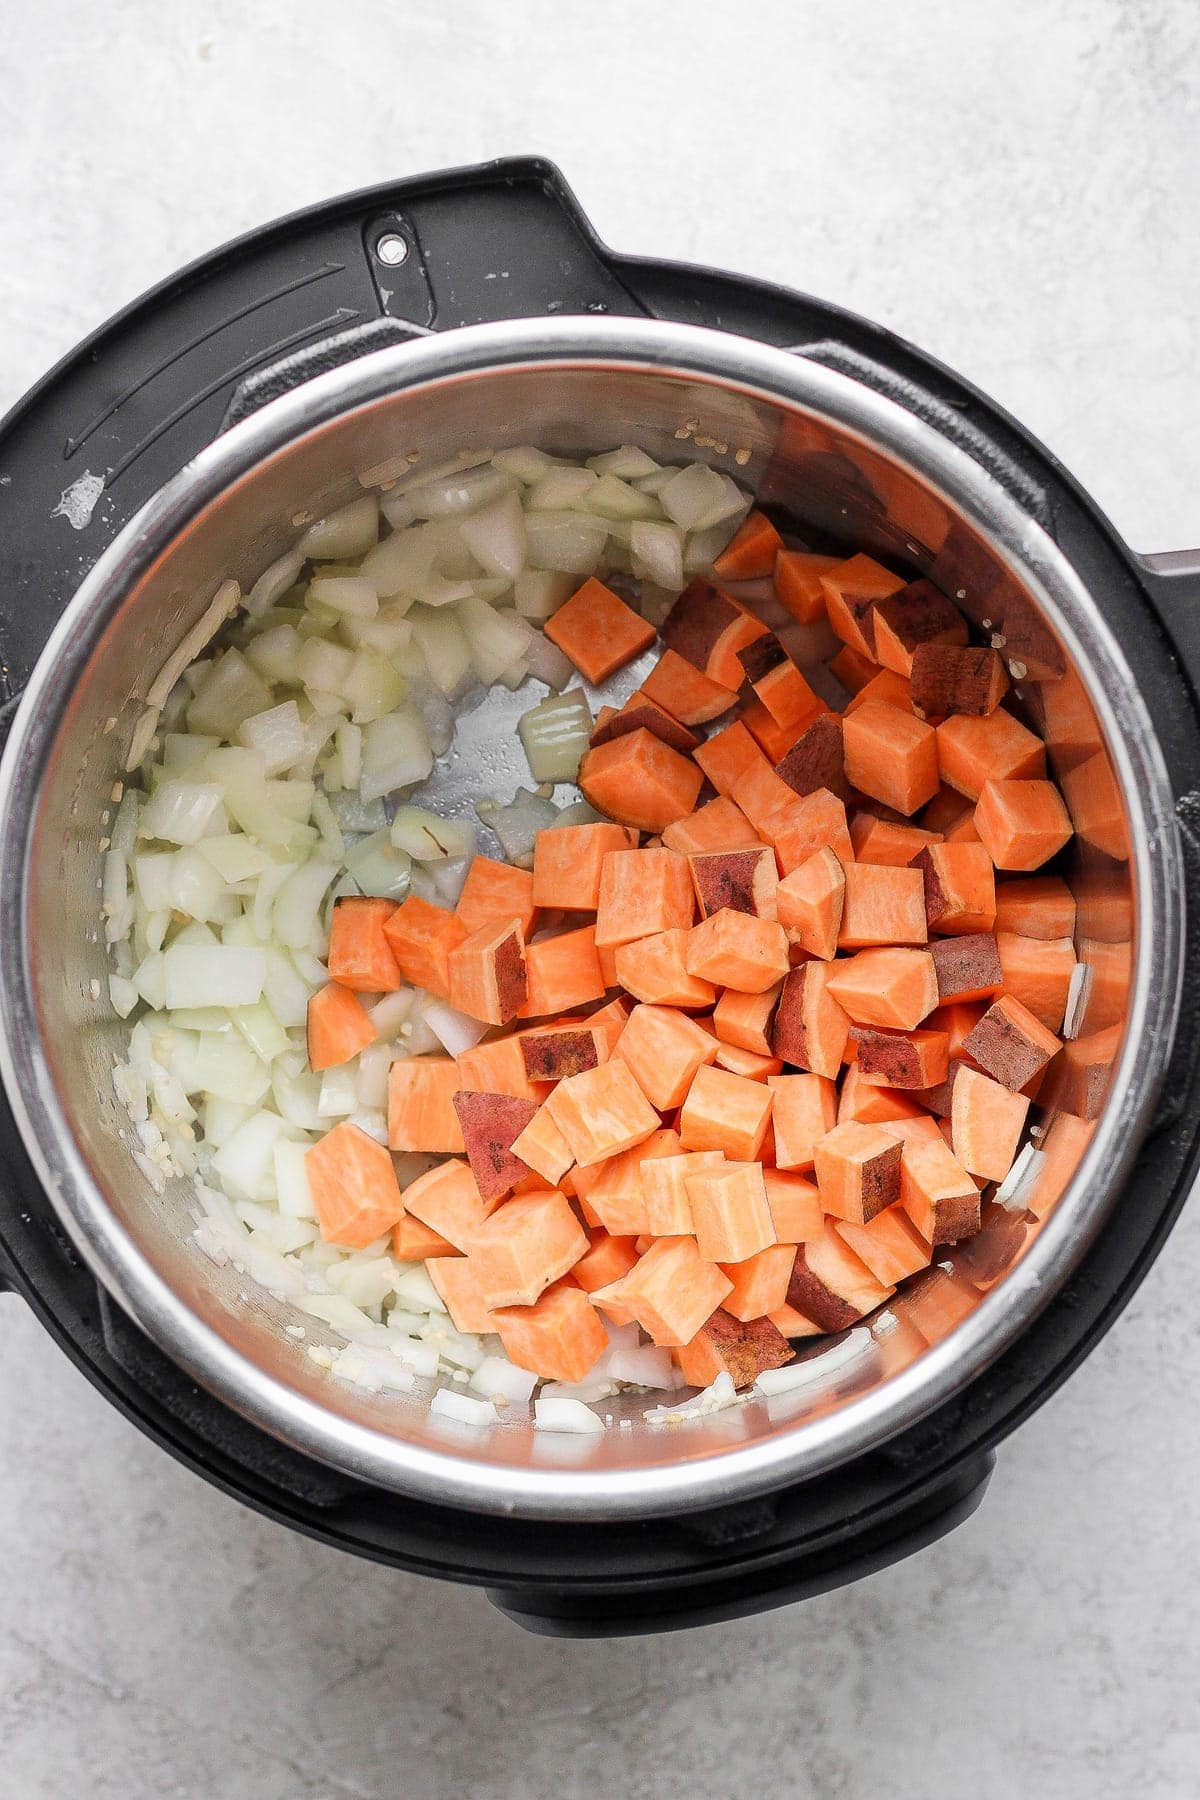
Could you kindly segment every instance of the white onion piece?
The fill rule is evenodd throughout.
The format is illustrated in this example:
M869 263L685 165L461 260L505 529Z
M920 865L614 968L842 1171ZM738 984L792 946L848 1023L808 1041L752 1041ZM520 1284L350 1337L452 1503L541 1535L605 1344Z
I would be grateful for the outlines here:
M412 615L413 634L423 654L428 673L444 697L457 692L471 671L471 654L465 631L454 611L448 608L434 609L422 606Z
M290 874L280 887L275 897L271 921L274 938L289 948L296 949L306 948L320 937L318 915L326 890L339 872L338 863L315 858Z
M464 887L474 855L475 833L473 828L469 827L472 847L470 854L435 862L428 866L438 892L439 899L447 906L456 906Z
M257 618L269 610L295 585L304 565L305 557L301 551L293 550L280 557L265 570L254 583L246 599L244 609L248 617Z
M514 863L532 855L537 832L552 825L557 815L557 810L551 801L519 788L510 804L502 807L497 802L477 801L475 809L481 821L495 833L507 858Z
M354 1112L358 1105L355 1068L353 1062L327 1069L322 1073L317 1110L322 1120L343 1118Z
M253 1005L260 999L266 975L266 960L262 950L218 945L193 945L177 941L164 952L165 995L167 1007L218 1006L226 1008Z
M603 556L608 533L604 523L573 512L531 512L526 515L527 559L530 566L537 570L557 571L586 576L595 572Z
M588 495L598 485L598 477L594 471L568 466L547 470L533 486L525 498L525 506L532 511L558 511L567 510L582 504Z
M608 1352L603 1360L605 1370L614 1380L652 1388L672 1389L677 1373L668 1351L647 1344L631 1349L615 1349Z
M839 1343L814 1356L778 1368L761 1371L753 1383L755 1392L769 1395L809 1388L819 1389L854 1365L875 1345L871 1333L863 1328L855 1328Z
M378 611L379 599L376 589L370 581L361 577L341 577L325 575L313 578L308 589L308 600L313 605L327 608L337 613L359 618L373 618Z
M576 1434L603 1434L605 1427L603 1420L579 1400L553 1397L539 1397L534 1401L535 1430Z
M349 705L352 724L363 726L392 712L405 697L406 687L403 679L393 663L378 650L368 646L359 646L341 688Z
M455 712L447 697L447 693L434 686L422 682L412 685L408 698L408 705L419 714L424 724L433 755L439 757L445 754L454 742ZM469 656L466 652L464 638L464 675L469 664ZM447 615L430 615L441 619Z
M307 1145L293 1140L279 1139L274 1146L273 1154L276 1195L280 1212L287 1217L302 1220L315 1220L316 1214L305 1163Z
M525 656L528 672L556 692L560 692L577 672L569 658L548 638L541 631L533 634Z
M523 657L533 629L515 613L501 613L480 599L472 596L462 600L458 607L458 615L466 635L476 676L485 686L493 683L519 659Z
M371 722L365 728L363 742L363 763L360 791L363 801L369 801L424 780L432 770L433 760L428 738L421 717L408 709Z
M215 784L180 780L162 781L141 811L137 824L138 835L180 845L193 845L205 836L222 830L225 823L221 788Z
M360 892L366 896L402 900L410 890L412 870L410 857L393 844L386 828L369 836L346 852L346 865Z
M683 549L682 537L678 528L670 523L637 521L632 526L630 544L634 576L648 579L663 588L678 593L684 586Z
M297 659L297 672L299 679L306 689L331 694L340 694L353 664L353 653L342 645L317 637L305 638Z
M242 1197L253 1199L258 1198L269 1175L273 1178L274 1148L280 1138L287 1135L287 1125L277 1114L257 1110L239 1124L216 1152L212 1160L213 1170L227 1189Z
M186 716L189 729L223 738L232 738L242 721L271 707L273 697L261 677L236 648L232 647L211 664L207 678L188 706Z
M511 489L492 504L463 521L460 529L462 540L481 567L491 575L513 582L525 563L526 537L524 514L518 494Z
M210 643L225 622L237 609L241 600L241 589L236 581L229 580L221 584L202 616L187 633L161 667L146 696L147 706L152 709L163 707L180 677Z
M262 756L265 775L272 776L290 769L304 756L306 744L303 723L296 700L289 700L246 719L238 728L238 738L246 747L256 750Z
M108 979L108 986L110 1002L118 1017L124 1019L130 1015L138 1003L140 996L139 990L133 982L115 974L111 974Z
M493 466L527 486L536 482L551 468L562 466L562 461L535 447L526 445L497 450L491 457Z
M410 988L401 988L392 993L384 995L366 1009L379 1038L387 1040L395 1037L408 1017L414 1001L414 991Z
M361 578L370 582L381 600L395 601L400 596L413 597L431 573L443 541L441 533L432 526L427 525L397 532L382 541L363 559L359 571Z
M684 550L684 572L690 575L710 570L712 564L726 547L734 533L734 523L732 518L725 523L688 533Z
M518 575L514 584L514 601L516 611L525 618L540 622L550 617L575 591L577 583L570 573L547 569L527 569Z
M472 1427L481 1428L497 1422L498 1415L490 1400L478 1399L449 1388L441 1388L434 1395L430 1403L430 1414Z
M375 543L378 535L378 503L373 493L363 496L315 523L305 532L296 548L308 559L333 561L364 556Z
M719 473L701 462L678 469L660 488L658 498L665 513L685 532L699 529L706 523L716 523L705 516L725 498L725 489Z
M466 855L472 833L457 820L446 819L427 810L413 806L398 808L390 828L391 843L415 860L429 862Z
M1047 1154L1031 1144L1026 1144L1015 1160L1007 1175L997 1188L994 1195L996 1202L1011 1211L1018 1212L1024 1210L1040 1178Z
M601 475L611 475L625 482L641 480L659 473L661 467L646 452L636 446L627 445L587 458L587 467Z
M527 1405L538 1379L536 1375L517 1366L501 1356L488 1355L469 1378L468 1386L495 1404L502 1401L507 1405Z
M391 1053L388 1044L378 1043L365 1047L359 1054L357 1060L356 1093L360 1107L376 1110L385 1109L387 1102L388 1072L391 1059Z
M473 513L499 499L512 489L511 478L496 467L486 465L405 488L407 500L420 517L431 520Z
M588 510L615 521L662 519L662 509L655 498L642 492L611 474L604 474L585 497L584 503Z
M652 1425L668 1425L707 1415L736 1403L738 1396L732 1380L727 1372L722 1371L710 1386L688 1400L648 1409L642 1415Z
M448 1003L430 995L421 1003L421 1016L450 1056L455 1057L479 1043L487 1029L486 1024L454 1010Z
M586 697L578 688L552 697L525 712L518 721L518 730L533 779L538 783L575 782L593 727L593 721Z

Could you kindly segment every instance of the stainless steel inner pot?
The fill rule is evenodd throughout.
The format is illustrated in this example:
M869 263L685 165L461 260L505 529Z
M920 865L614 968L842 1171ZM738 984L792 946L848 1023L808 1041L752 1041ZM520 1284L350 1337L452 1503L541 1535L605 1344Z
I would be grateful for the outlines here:
M0 970L3 1075L27 1147L62 1223L93 1272L156 1343L229 1404L294 1446L388 1490L485 1512L572 1518L646 1515L711 1505L817 1474L881 1442L943 1402L1007 1346L1060 1286L1110 1212L1143 1134L1175 1029L1181 950L1182 871L1170 792L1148 709L1078 573L1011 492L947 439L855 380L785 351L689 326L588 317L475 326L377 352L294 390L217 440L169 483L103 554L62 618L32 677L0 771L0 875L14 932ZM893 1321L836 1391L757 1400L669 1430L645 1425L642 1396L607 1408L633 1425L597 1438L557 1438L512 1421L480 1433L427 1417L427 1394L372 1397L324 1374L282 1328L297 1316L229 1267L218 1269L190 1242L194 1203L184 1183L156 1194L134 1164L110 1077L126 1031L106 1006L107 961L100 921L101 842L131 738L156 673L228 575L245 587L314 520L361 492L359 474L415 449L426 466L460 450L524 443L587 453L634 441L663 461L702 457L806 521L923 569L1006 649L1020 702L1046 736L1058 775L1085 765L1075 871L1079 955L1090 968L1078 1021L1088 1053L1045 1100L1062 1171L1035 1196L1036 1215L993 1209L981 1238L949 1251L888 1308ZM501 800L524 772L509 750L512 720L530 698L505 696L509 711L475 714L470 741Z

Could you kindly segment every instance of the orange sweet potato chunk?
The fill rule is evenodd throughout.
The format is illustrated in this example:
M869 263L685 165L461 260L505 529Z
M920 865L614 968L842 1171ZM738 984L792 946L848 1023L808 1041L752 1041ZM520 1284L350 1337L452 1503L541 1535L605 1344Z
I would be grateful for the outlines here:
M540 830L535 841L532 880L532 900L537 907L573 911L595 911L599 903L601 871L605 857L611 852L636 848L636 833L628 826L600 822Z
M376 1030L357 995L336 983L331 983L311 996L307 1006L306 1037L309 1064L314 1073L345 1064L376 1039Z
M452 1098L461 1086L458 1065L453 1058L419 1057L396 1060L390 1067L388 1082L388 1129L390 1149L398 1151L441 1152L460 1154L464 1151L464 1141Z
M844 896L838 938L838 948L855 949L886 945L924 945L928 937L923 874L919 869L855 862L844 867Z
M524 938L520 920L513 917L505 921L484 923L449 954L450 1005L474 1019L495 1025L506 1024L518 1015L527 1001L528 983Z
M393 902L386 899L348 897L338 900L333 909L327 962L330 978L345 988L358 992L377 993L393 991L400 985L400 971L384 928L396 909Z
M815 1175L825 1213L836 1218L863 1224L899 1199L900 1191L901 1144L879 1126L851 1120L838 1125L814 1146Z
M536 911L533 891L535 879L530 871L477 854L473 859L455 909L457 916L469 934L477 933L482 927L519 920L524 934L528 935L532 929Z
M911 714L882 702L866 701L844 718L843 731L846 777L857 789L908 817L934 797L939 788L938 745L934 729Z
M588 1240L565 1195L556 1189L519 1195L504 1204L471 1233L466 1250L488 1308L531 1306L548 1286L562 1278L588 1249Z
M655 629L598 579L591 577L545 622L545 636L557 645L591 684L599 685L655 641Z
M448 1160L427 1171L406 1189L404 1198L406 1212L419 1220L457 1250L465 1252L475 1232L499 1203L483 1199L468 1164L458 1160Z
M698 763L668 746L643 727L586 751L581 762L577 781L585 797L599 811L618 823L656 833L693 811L704 779Z
M467 927L456 913L430 903L416 895L409 895L384 923L383 930L394 956L403 981L444 998L449 998L449 956L469 935Z
M588 925L527 944L524 949L527 989L527 996L521 1011L523 1017L540 1018L567 1011L603 998L607 986L595 940L595 927Z
M625 1277L592 1295L592 1301L619 1324L635 1318L654 1342L662 1347L678 1347L691 1341L732 1290L732 1283L713 1262L702 1257L692 1236L658 1238Z
M679 1132L685 1150L721 1150L731 1159L745 1161L757 1160L762 1148L770 1117L773 1095L766 1085L715 1067L698 1068L680 1113Z
M347 1120L337 1125L306 1152L305 1165L322 1240L349 1248L363 1248L394 1227L406 1209L388 1150Z
M660 1127L660 1119L624 1061L614 1058L596 1068L559 1082L545 1104L576 1159L583 1168L635 1146Z
M762 1165L757 1162L726 1162L710 1168L689 1171L684 1179L692 1214L697 1245L701 1256L716 1263L742 1262L775 1242L775 1229L766 1193Z
M683 1103L698 1068L715 1060L717 1047L712 1037L678 1009L639 1004L635 1006L616 1045L614 1055L627 1063L644 1095L662 1113Z
M816 1074L803 1073L768 1077L767 1085L773 1096L772 1115L776 1166L782 1170L805 1170L813 1168L814 1145L836 1125L837 1092L834 1081Z
M733 1285L723 1304L725 1310L738 1320L746 1322L767 1316L785 1304L796 1252L793 1244L772 1244L740 1261L722 1261L718 1265Z
M602 864L595 931L598 947L615 949L619 945L662 932L691 927L695 908L692 879L688 859L668 848L620 849L606 854Z
M608 1346L608 1337L585 1291L570 1281L546 1289L533 1305L497 1309L493 1315L493 1327L499 1335L506 1355L513 1363L550 1381L577 1382L585 1378Z
M630 994L644 1003L689 1008L711 1007L716 998L716 989L712 983L689 972L686 959L692 931L676 928L621 945L613 952L615 981Z
M733 987L744 993L761 992L776 985L788 972L789 962L785 930L775 921L761 918L726 907L717 911L690 930L686 952L686 966L690 974L716 985Z

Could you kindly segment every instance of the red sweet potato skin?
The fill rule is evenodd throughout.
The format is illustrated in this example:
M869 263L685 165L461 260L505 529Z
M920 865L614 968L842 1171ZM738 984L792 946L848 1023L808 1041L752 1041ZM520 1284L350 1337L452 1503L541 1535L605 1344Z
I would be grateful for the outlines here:
M462 1131L468 1162L483 1200L495 1200L506 1194L530 1173L528 1166L512 1152L511 1146L538 1110L538 1103L511 1096L462 1089L453 1096L453 1103Z

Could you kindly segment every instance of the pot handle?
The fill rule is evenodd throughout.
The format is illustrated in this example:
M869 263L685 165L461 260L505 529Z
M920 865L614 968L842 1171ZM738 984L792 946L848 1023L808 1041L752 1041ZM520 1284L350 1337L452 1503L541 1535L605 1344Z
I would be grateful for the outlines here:
M989 1450L964 1461L947 1477L874 1527L853 1531L846 1546L805 1547L753 1568L734 1557L712 1573L689 1574L676 1584L638 1588L632 1593L560 1590L489 1590L488 1599L504 1615L534 1635L587 1639L653 1634L731 1621L802 1601L873 1574L931 1545L969 1517L981 1503L995 1466L995 1454ZM703 1519L682 1526L692 1538L702 1535ZM722 1547L719 1538L703 1533L715 1551Z

